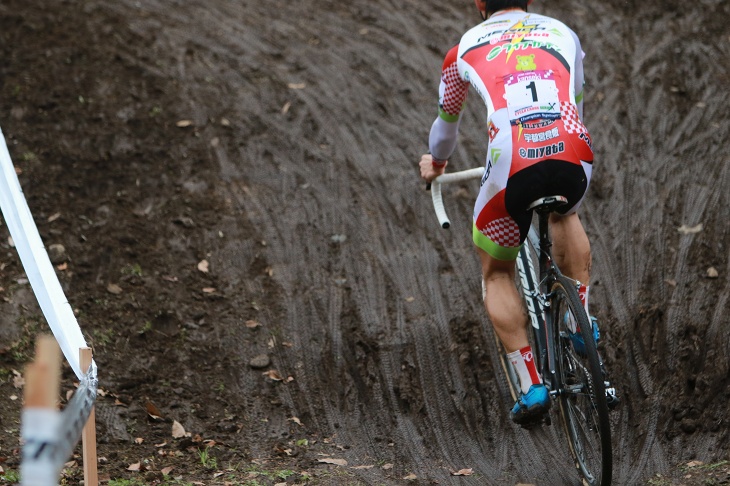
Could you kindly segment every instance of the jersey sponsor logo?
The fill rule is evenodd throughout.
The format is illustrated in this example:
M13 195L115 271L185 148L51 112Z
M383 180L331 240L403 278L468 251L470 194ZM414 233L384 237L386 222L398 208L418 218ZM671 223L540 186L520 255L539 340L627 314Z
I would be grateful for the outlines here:
M592 151L592 141L589 135L585 132L581 132L579 135L579 138L585 142Z
M565 146L564 142L560 142L540 147L532 148L525 148L523 147L519 149L519 156L526 159L542 159L565 151Z
M501 155L502 150L498 148L492 148L490 152L490 156L487 161L487 165L484 173L481 179L480 184L480 188L486 182L490 174L492 168L497 162Z
M555 119L544 119L546 120L541 120L536 122L526 123L522 123L522 127L525 129L538 129L546 127L551 125L554 123Z
M559 137L559 131L557 127L555 127L549 130L537 133L525 133L524 138L526 142L537 143L543 142Z
M554 50L560 52L559 47L551 43L543 41L529 39L531 40L524 40L496 46L487 54L486 59L488 61L492 61L499 57L503 53L507 54L507 61L512 53L520 50L545 48Z
M489 139L490 143L493 142L500 130L496 127L492 121L491 120L488 124L488 131Z

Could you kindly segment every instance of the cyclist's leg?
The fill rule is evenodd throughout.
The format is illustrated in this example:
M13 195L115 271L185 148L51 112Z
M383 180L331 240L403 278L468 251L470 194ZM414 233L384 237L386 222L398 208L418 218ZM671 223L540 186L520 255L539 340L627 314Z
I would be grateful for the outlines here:
M515 275L515 260L498 260L477 246L477 251L481 260L482 272L485 285L484 305L495 330L505 349L509 353L519 350L529 345L526 328L527 324L527 318L521 298L514 283Z
M577 212L564 216L554 213L550 216L551 232L553 247L553 256L557 265L565 275L579 281L585 285L589 284L591 264L591 249L589 240Z

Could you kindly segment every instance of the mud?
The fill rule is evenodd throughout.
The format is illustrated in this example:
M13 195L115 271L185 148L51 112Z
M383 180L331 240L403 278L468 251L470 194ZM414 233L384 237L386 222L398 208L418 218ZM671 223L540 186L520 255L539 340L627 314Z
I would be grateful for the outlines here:
M481 305L478 264L470 242L470 209L477 187L467 183L445 191L452 229L440 230L416 170L434 115L441 57L478 18L471 3L306 0L254 2L73 1L5 0L0 5L0 122L31 209L46 244L63 244L69 257L58 274L98 363L102 396L97 405L102 478L133 478L146 485L163 482L162 468L173 466L171 477L208 484L272 484L283 481L316 484L579 484L556 426L526 433L508 421L509 395L491 347L492 335ZM701 484L701 467L674 467L698 460L715 474L728 458L730 239L729 61L730 57L727 1L535 2L534 11L562 18L580 35L586 55L586 124L593 134L596 160L592 185L582 212L594 253L591 307L601 322L602 350L624 404L613 416L615 484ZM19 391L12 382L32 354L33 337L47 328L3 224L0 228L0 464L6 472L18 469ZM483 109L472 92L459 147L449 167L455 170L481 165L484 156ZM171 422L178 421L192 436L173 440ZM68 485L82 477L77 464L66 469ZM252 369L250 361L265 353L270 366ZM73 388L73 373L65 369L64 393ZM319 462L324 458L345 459L347 467ZM471 467L472 476L451 475ZM206 450L217 464L200 459ZM141 472L126 470L139 461Z

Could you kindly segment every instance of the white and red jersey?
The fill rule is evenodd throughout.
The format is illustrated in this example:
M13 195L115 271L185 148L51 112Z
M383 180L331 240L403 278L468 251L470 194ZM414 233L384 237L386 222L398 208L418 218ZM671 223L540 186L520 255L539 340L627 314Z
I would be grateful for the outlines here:
M460 119L470 84L479 95L488 109L485 136L489 143L484 177L475 203L473 233L475 244L497 259L508 260L515 258L529 228L531 215L527 205L539 197L561 194L568 199L567 213L577 210L589 184L593 159L590 136L582 121L583 55L579 40L573 31L561 22L552 18L516 9L498 12L464 34L459 44L449 51L443 64L439 95L439 113L431 128L429 146L433 158L443 160L450 158L456 146Z
M455 148L459 117L465 102L470 84L481 97L487 108L489 138L493 140L497 132L504 129L513 130L513 172L560 150L559 139L567 135L577 135L584 143L573 147L576 160L593 161L589 135L582 122L583 53L577 35L562 22L549 17L517 10L499 12L468 31L457 45L449 51L444 61L439 92L439 115L432 128L429 140L431 152L436 159L448 159ZM509 121L509 126L497 126L496 119ZM501 109L505 112L503 116L494 117Z

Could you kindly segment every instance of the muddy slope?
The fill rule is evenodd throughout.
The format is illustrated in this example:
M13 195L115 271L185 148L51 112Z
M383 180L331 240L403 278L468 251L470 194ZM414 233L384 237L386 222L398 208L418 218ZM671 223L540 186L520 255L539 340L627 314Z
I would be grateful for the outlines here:
M62 3L48 10L24 1L3 6L2 126L43 237L67 246L72 265L59 275L95 349L102 386L131 404L128 411L100 402L101 436L122 464L135 435L124 420L146 422L139 404L150 398L187 428L227 442L240 460L267 457L299 436L326 438L351 466L393 464L393 468L349 469L363 484L397 483L412 473L424 484L577 484L565 449L555 446L557 427L526 433L507 421L508 393L500 379L481 303L477 261L471 247L469 221L475 185L456 186L445 193L453 224L450 232L439 229L415 167L436 110L436 92L442 55L477 18L470 4L304 0L293 9L290 2L121 1L112 5L96 1ZM625 405L613 416L616 484L637 484L683 460L717 461L728 457L728 351L730 176L728 69L730 38L724 21L730 13L727 3L707 0L691 6L671 2L575 3L561 1L536 3L535 11L565 19L582 37L587 71L586 121L596 148L595 176L582 214L594 246L593 310L602 323L604 353ZM22 272L8 247L2 258L5 301L0 304L2 349L15 349L29 330L43 328L28 288L16 283ZM473 95L451 168L480 166L485 148L481 108ZM249 359L264 352L285 382L273 381L249 366ZM453 478L449 472L472 467L478 476ZM4 368L19 366L7 350ZM108 283L117 283L124 292L110 295ZM210 262L207 274L196 268L201 259ZM18 413L8 401L2 414Z

